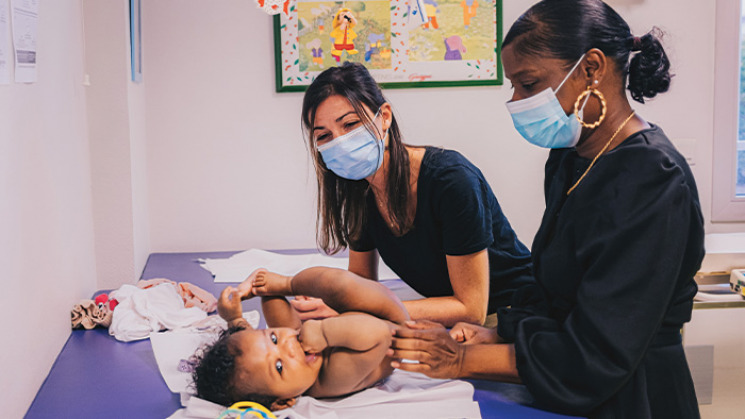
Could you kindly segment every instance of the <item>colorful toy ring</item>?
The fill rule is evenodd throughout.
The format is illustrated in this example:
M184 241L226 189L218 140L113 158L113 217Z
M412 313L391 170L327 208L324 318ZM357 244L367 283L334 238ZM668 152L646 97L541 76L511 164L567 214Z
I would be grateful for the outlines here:
M222 413L220 415L217 419L226 419L230 418L235 419L241 419L253 417L260 419L277 419L273 413L261 404L253 402L244 401L235 403Z

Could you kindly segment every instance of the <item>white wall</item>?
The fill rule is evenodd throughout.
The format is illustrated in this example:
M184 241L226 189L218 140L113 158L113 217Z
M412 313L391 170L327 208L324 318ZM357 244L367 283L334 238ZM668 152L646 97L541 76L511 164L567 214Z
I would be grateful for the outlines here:
M79 2L41 1L38 46L38 83L0 85L0 259L3 271L0 296L0 316L3 320L3 344L0 350L0 408L3 417L16 418L23 415L69 334L70 326L70 310L74 302L89 297L96 287L93 234L90 162L83 80L81 13Z
M86 45L85 70L90 76L90 85L86 89L90 139L93 200L98 287L102 289L118 288L121 284L134 282L140 275L149 251L149 238L147 208L147 178L146 174L144 86L130 82L129 0L108 1L86 0L84 4Z
M300 130L299 114L302 93L274 93L272 18L257 10L251 1L239 0L208 2L196 0L163 0L144 4L145 64L151 242L154 251L191 251L314 246L314 180ZM543 209L542 170L546 152L532 147L518 136L503 105L511 93L508 80L504 86L496 87L385 90L401 122L405 138L410 143L439 145L459 150L483 170L520 238L530 245ZM673 140L694 139L690 148L707 221L711 202L711 166L714 7L705 2L688 2L684 8L675 0L616 0L615 5L639 36L656 24L669 33L665 41L676 73L671 91L645 105L633 105L647 119L661 125ZM531 4L532 0L503 1L506 28ZM707 232L745 231L745 224L707 224Z

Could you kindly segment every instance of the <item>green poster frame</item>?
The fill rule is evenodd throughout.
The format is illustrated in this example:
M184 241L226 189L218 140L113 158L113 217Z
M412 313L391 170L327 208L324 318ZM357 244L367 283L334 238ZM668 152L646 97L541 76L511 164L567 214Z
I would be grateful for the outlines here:
M503 74L500 50L502 45L503 19L502 8L502 0L494 0L495 23L496 31L494 35L496 68L493 77L478 79L446 80L378 82L380 86L387 89L410 88L460 87L467 86L495 86L503 84ZM306 90L313 78L308 79L307 83L297 84L287 84L287 76L283 71L283 54L282 31L285 27L278 13L274 18L273 26L275 53L275 85L277 93L290 92L302 92ZM297 8L293 5L289 10L289 14L297 23ZM467 65L478 66L474 60L468 60ZM297 49L297 45L293 44L293 48ZM289 44L284 45L289 49ZM437 65L436 61L431 65Z

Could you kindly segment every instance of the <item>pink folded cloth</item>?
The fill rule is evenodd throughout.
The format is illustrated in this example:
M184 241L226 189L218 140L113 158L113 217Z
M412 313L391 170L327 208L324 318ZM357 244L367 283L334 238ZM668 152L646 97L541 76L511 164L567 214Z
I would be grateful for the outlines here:
M208 313L216 310L217 304L217 299L210 293L193 284L186 282L177 282L164 278L153 278L155 279L142 280L138 281L137 286L142 289L146 289L164 283L170 283L176 286L177 291L184 302L185 308L196 307Z
M108 304L98 304L93 300L81 300L79 303L74 305L71 314L71 325L73 329L79 328L92 329L97 326L101 326L107 328L110 326L112 319L112 313L113 313Z
M208 313L217 309L217 299L210 293L193 284L186 282L180 282L178 285L178 292L184 300L185 306L187 308L194 306L199 308Z

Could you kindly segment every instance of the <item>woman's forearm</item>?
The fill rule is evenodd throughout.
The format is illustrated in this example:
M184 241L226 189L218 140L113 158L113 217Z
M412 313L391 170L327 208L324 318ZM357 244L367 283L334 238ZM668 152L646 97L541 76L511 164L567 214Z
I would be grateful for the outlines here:
M521 383L516 366L515 351L513 344L479 344L475 345L462 345L464 350L460 373L458 378L486 379L487 380L504 382Z
M447 327L451 327L459 322L464 322L481 325L485 321L486 312L477 308L470 307L451 295L450 297L433 297L417 300L404 301L403 303L413 320L431 320L442 324Z

